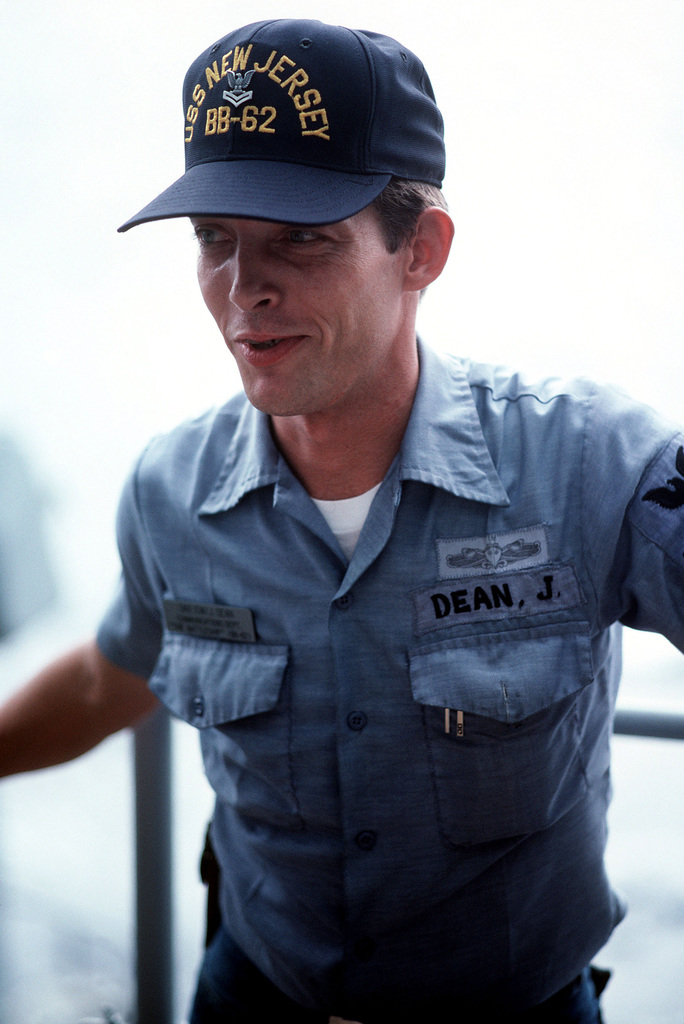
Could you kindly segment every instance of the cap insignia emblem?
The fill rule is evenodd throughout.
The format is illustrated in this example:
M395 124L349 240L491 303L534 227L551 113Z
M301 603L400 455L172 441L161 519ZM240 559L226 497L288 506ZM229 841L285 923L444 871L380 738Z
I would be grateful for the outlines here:
M241 104L252 98L253 92L247 88L254 73L254 68L243 74L240 72L227 71L227 78L230 89L223 92L223 98L237 108Z

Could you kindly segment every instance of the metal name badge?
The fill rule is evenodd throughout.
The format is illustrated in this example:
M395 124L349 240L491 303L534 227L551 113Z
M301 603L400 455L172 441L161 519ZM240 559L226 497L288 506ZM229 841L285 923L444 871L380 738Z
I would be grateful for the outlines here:
M257 642L253 613L249 608L233 607L165 600L164 605L166 624L169 631L206 639L239 642Z

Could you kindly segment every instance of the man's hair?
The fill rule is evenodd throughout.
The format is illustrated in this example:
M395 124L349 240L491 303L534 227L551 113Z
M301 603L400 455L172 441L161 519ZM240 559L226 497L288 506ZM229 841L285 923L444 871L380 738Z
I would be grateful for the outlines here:
M447 203L440 188L425 182L394 177L371 205L378 215L387 248L390 253L395 253L413 238L419 216L427 208L437 206L447 211Z

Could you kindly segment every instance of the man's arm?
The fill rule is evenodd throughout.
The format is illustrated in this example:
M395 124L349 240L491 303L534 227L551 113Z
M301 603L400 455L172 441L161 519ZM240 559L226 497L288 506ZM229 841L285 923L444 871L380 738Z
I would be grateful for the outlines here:
M113 664L99 650L93 640L53 662L10 698L0 710L0 776L42 768L70 760L89 750L111 734L138 721L159 706L157 700L148 688L146 680Z

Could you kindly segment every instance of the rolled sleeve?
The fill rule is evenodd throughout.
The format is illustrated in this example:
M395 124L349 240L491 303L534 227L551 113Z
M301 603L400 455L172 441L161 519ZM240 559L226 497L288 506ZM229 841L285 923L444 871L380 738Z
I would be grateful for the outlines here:
M633 628L661 633L684 652L684 435L648 407L631 401L612 388L598 389L587 422L583 461L582 502L583 542L598 601L600 625L604 627L617 620Z
M645 472L629 507L626 521L632 552L630 571L626 581L631 597L630 613L622 620L637 628L661 632L684 653L684 435L678 434L664 446Z

